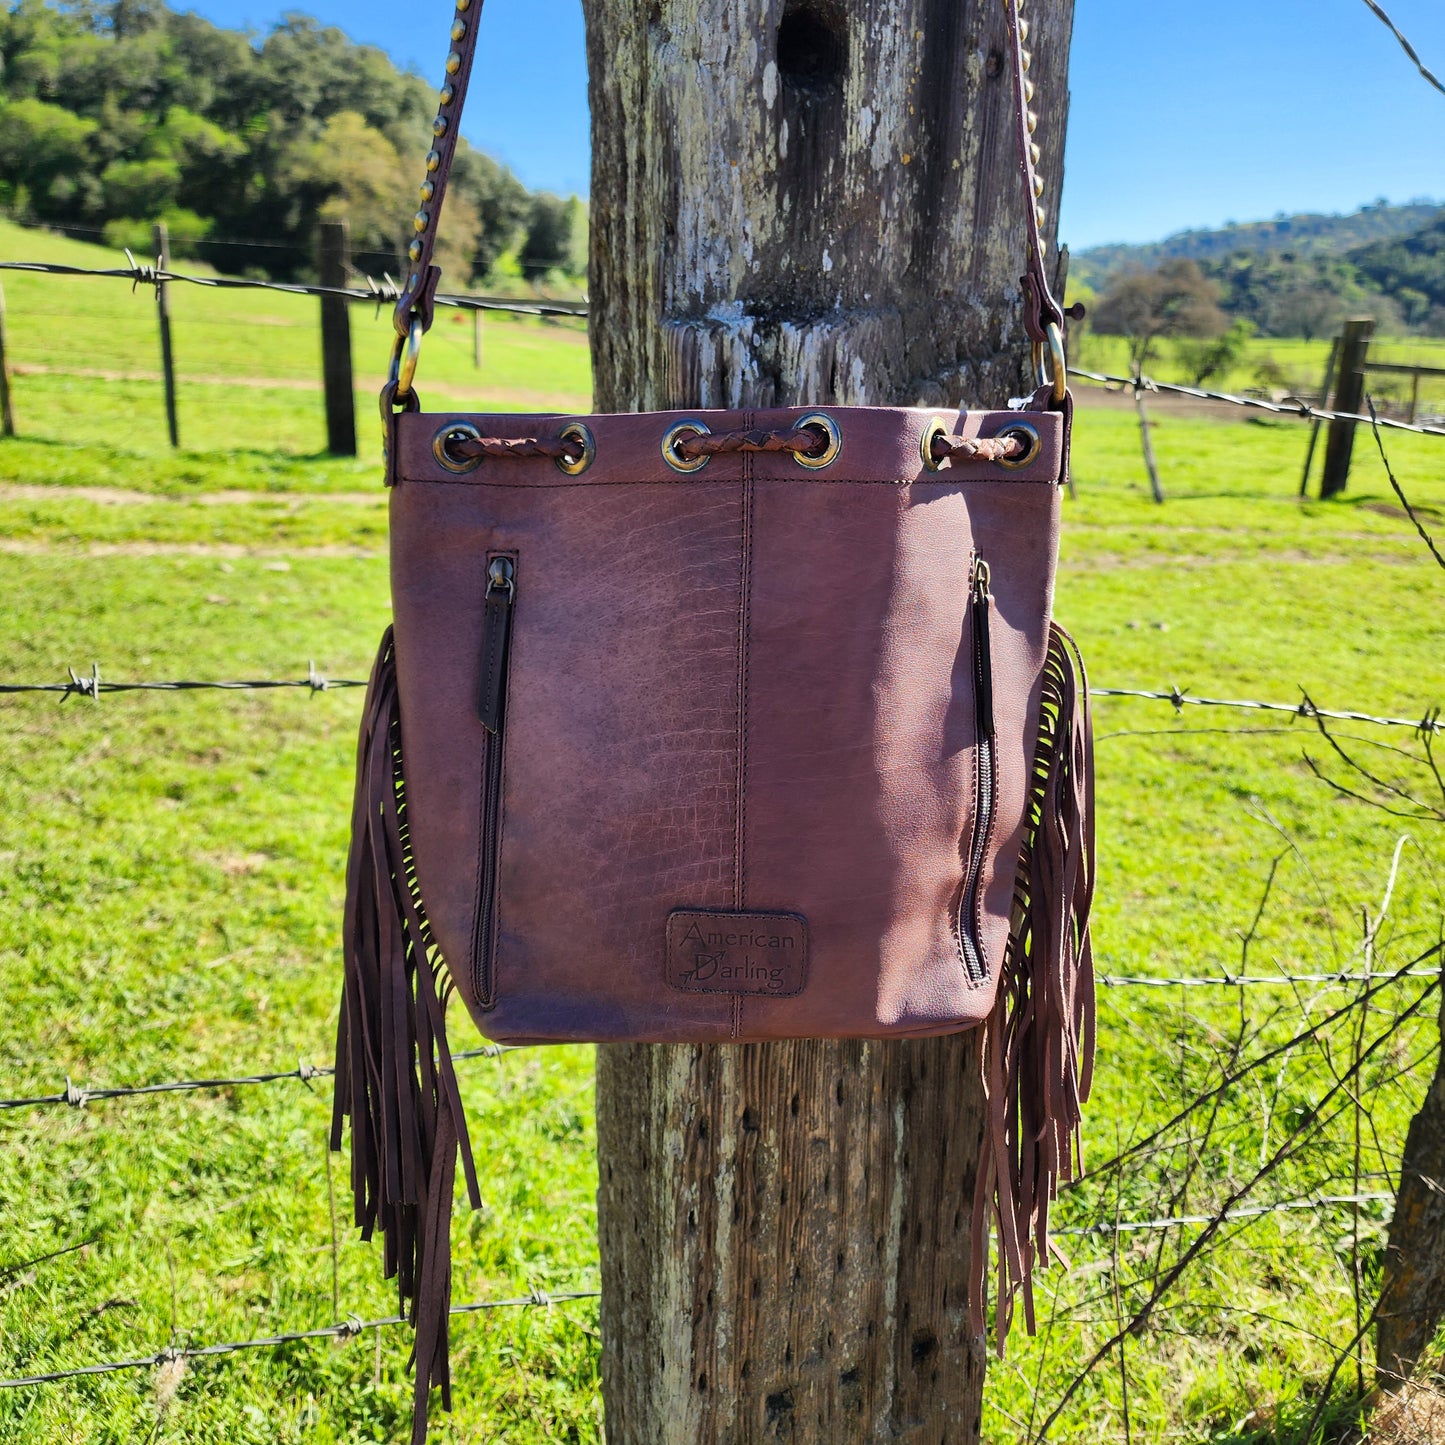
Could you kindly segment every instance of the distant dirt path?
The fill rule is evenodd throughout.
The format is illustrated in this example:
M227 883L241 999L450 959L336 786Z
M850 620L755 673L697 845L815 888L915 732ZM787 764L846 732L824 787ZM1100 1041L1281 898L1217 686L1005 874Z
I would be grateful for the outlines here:
M267 558L280 559L271 570L286 571L290 560L323 559L383 559L387 554L384 548L371 549L337 544L306 546L269 546L232 543L167 543L142 540L92 543L52 542L41 539L0 539L0 554L35 556L63 556L96 558L119 557L184 557L230 559Z
M76 499L107 505L180 504L223 506L268 503L295 509L317 502L375 506L385 503L385 491L379 482L375 492L323 492L309 493L239 490L187 493L153 493L132 489L85 485L0 483L0 502L11 501L37 502Z
M484 399L489 409L530 411L548 414L586 414L590 409L590 398L585 395L570 395L516 388L470 388L431 380L420 389L426 394L475 405ZM281 390L320 393L323 385L319 379L198 374L186 372L178 377L178 384L197 384L260 390ZM163 377L158 370L118 370L26 363L11 365L11 375L55 375L114 382L130 381L159 383Z

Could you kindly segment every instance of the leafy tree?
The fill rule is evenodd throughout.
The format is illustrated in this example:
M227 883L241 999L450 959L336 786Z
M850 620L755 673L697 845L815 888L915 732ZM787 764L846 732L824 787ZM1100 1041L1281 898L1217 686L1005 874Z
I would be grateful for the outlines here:
M87 151L98 124L36 98L24 98L0 105L0 173L14 197L23 190L35 212L43 218L63 217L76 190L76 182L87 170Z
M259 257L272 275L288 276L312 268L316 222L344 214L351 223L354 250L370 266L396 270L405 242L436 92L420 76L399 71L380 49L353 44L340 30L291 13L260 42L154 0L15 0L0 11L0 205L18 218L63 227L111 226L113 235L148 236L151 222L165 217L172 233L222 267L256 270L258 256L232 244L247 239L266 244ZM531 241L530 269L580 268L577 236L585 222L585 206L551 199L540 207L509 171L460 143L439 252L450 283L461 287Z
M491 272L503 254L520 248L526 236L531 210L531 196L511 172L491 158L468 148L458 151L452 170L452 197L464 200L478 217L478 231L474 254L472 276L482 277ZM452 203L449 198L448 214Z
M574 275L585 269L585 210L578 197L565 199L546 193L533 196L525 243L519 257L524 274L534 279L554 270Z
M1098 301L1091 319L1096 332L1123 336L1129 339L1130 364L1136 373L1143 370L1152 346L1163 337L1213 337L1225 332L1228 322L1218 303L1219 288L1192 259L1170 259L1151 271L1132 271L1116 278Z
M411 176L391 143L354 111L343 111L331 117L319 130L299 136L283 155L278 177L304 215L321 220L349 220L354 249L389 254L399 268L410 215Z

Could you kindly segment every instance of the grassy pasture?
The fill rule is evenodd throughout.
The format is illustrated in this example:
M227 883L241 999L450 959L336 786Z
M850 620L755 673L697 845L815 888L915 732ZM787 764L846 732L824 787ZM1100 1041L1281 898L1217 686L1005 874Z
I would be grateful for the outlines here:
M329 1061L336 990L337 919L358 692L0 699L0 764L8 817L0 858L0 1096L237 1073ZM314 302L266 294L176 291L184 452L166 449L158 382L107 378L155 369L154 307L120 283L6 275L11 342L17 377L21 439L0 444L0 558L8 602L0 679L53 680L96 659L110 678L302 676L308 658L333 676L362 676L387 615L384 510L375 461L323 458ZM1367 437L1346 500L1327 505L1294 498L1305 435L1297 423L1160 414L1155 442L1170 501L1151 504L1129 413L1084 405L1076 432L1077 499L1068 503L1058 613L1081 640L1096 684L1296 700L1412 717L1445 700L1445 587L1391 493ZM344 1227L344 1159L331 1163L341 1238L333 1254L325 1143L327 1088L290 1083L0 1114L0 1376L149 1353L169 1342L241 1339L391 1312L376 1253ZM1281 858L1248 950L1251 973L1359 968L1360 908L1378 910L1397 837L1409 832L1375 966L1398 966L1440 938L1441 833L1334 797L1306 767L1321 741L1291 717L1099 699L1100 967L1110 975L1194 975L1238 967L1274 859ZM1388 1206L1375 1202L1242 1220L1188 1272L1138 1339L1095 1370L1049 1438L1206 1442L1300 1441L1338 1351L1356 1330L1351 1274L1376 1270ZM1215 1129L1067 1193L1057 1215L1064 1228L1211 1212L1286 1139L1302 1145L1250 1201L1389 1192L1405 1126L1430 1077L1434 1004L1372 1054L1355 1095L1370 1107L1356 1166L1351 1111L1326 1124L1315 1110L1353 1047L1340 1027L1223 1096ZM320 1342L0 1394L0 1439L20 1441L393 1441L408 1411L403 1330L341 1344ZM554 1048L461 1065L487 1207L456 1219L456 1298L464 1301L595 1285L590 1050ZM1094 1161L1148 1133L1214 1078L1246 1018L1246 1058L1324 1018L1349 989L1101 989L1099 1079L1087 1131ZM453 1329L458 1411L434 1422L435 1439L527 1445L601 1440L594 1304L466 1317ZM1020 1441L1198 1228L1064 1238L1075 1269L1046 1277L1037 1340L1016 1339L990 1377L985 1439ZM472 371L470 329L442 321L427 342L421 384L428 401L570 410L587 404L586 341L575 327L488 320L482 373ZM1445 442L1391 436L1394 468L1438 535L1445 531ZM104 264L97 249L0 227L0 252ZM356 366L366 408L390 335L358 316ZM1371 1005L1366 1045L1425 985L1398 983ZM1349 725L1381 768L1404 766L1377 747L1409 736ZM1356 1375L1349 1366L1334 1381L1335 1413L1346 1412Z

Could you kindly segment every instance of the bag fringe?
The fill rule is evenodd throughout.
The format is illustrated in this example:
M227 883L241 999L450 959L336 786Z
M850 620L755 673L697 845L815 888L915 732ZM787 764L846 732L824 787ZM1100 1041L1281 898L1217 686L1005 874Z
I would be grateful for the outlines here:
M408 835L393 631L386 629L371 676L360 731L343 931L344 977L337 1042L331 1149L341 1149L345 1116L351 1121L351 1173L355 1221L366 1240L379 1225L383 1238L384 1276L397 1278L399 1310L415 1328L413 1445L425 1441L430 1388L439 1384L444 1408L451 1409L447 1327L451 1299L450 1222L457 1156L461 1154L470 1202L480 1208L480 1194L445 1029L445 1006L453 988L423 916Z
M998 1234L996 1348L1002 1354L1020 1294L1029 1335L1035 1333L1033 1271L1050 1260L1049 1209L1060 1185L1081 1174L1080 1110L1091 1089L1094 1051L1094 982L1089 922L1095 867L1093 745L1086 670L1076 644L1065 630L1053 623L1044 666L1040 735L1032 770L1024 841L1015 886L1010 933L997 999L984 1029L983 1060L987 1115L976 1183L970 1289L971 1333L984 1335L990 1238L995 1227Z

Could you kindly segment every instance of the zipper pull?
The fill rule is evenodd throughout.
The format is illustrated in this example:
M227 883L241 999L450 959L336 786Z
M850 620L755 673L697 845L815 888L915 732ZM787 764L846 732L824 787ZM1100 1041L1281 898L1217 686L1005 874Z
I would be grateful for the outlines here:
M981 556L975 556L971 576L971 586L975 673L975 699L977 730L980 739L995 740L991 654L990 617L992 599L990 591L991 573L989 565Z
M484 610L481 669L480 718L485 728L494 735L500 731L503 714L507 659L516 589L514 560L510 556L499 555L491 558L488 565Z

